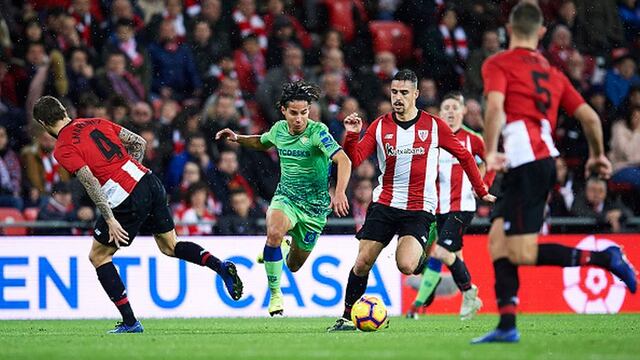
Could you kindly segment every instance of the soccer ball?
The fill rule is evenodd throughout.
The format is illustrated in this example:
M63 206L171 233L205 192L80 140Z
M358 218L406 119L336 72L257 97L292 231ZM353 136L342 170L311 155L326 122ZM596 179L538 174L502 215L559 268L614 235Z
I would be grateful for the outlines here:
M352 306L351 317L353 322L358 329L362 331L376 331L382 328L388 327L388 321L387 310L383 303L379 298L372 296L363 296Z

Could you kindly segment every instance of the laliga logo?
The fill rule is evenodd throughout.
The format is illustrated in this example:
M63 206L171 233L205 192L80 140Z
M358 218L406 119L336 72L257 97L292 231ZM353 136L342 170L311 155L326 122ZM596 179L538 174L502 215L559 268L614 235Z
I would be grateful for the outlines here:
M569 267L563 269L563 277L564 287L563 296L568 305L577 313L617 313L623 304L626 293L626 288L623 282L604 269L588 266L590 267ZM589 236L581 241L576 247L583 250L593 250L600 251L617 244L610 240L606 239L598 239L594 236Z

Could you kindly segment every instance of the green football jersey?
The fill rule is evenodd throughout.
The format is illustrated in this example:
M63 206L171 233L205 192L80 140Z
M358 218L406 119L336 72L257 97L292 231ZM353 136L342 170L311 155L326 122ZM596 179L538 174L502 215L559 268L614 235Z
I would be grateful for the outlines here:
M309 120L308 125L303 133L296 135L291 135L286 120L280 120L266 133L262 134L260 140L262 144L276 147L280 158L281 177L275 195L282 195L287 197L309 215L314 216L326 216L331 212L330 206L330 196L328 191L331 162L331 157L342 148L330 134L326 125L320 122Z

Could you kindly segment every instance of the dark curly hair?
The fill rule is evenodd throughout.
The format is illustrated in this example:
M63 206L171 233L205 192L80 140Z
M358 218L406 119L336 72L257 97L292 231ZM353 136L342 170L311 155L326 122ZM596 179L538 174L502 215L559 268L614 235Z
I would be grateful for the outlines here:
M294 82L285 83L282 88L282 93L276 105L278 108L283 107L287 107L289 102L296 101L306 101L310 103L318 100L320 95L320 88L316 85L299 80Z

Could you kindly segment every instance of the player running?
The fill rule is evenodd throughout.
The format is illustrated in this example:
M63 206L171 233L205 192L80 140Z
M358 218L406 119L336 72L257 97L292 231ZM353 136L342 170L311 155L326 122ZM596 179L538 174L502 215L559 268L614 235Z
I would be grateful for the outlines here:
M122 315L122 319L110 333L142 333L144 328L134 315L123 283L112 261L113 255L122 247L128 247L141 229L152 233L161 252L166 255L211 268L221 276L229 293L235 301L241 298L243 287L233 262L220 260L195 243L177 240L174 224L167 202L165 190L158 178L140 163L143 159L146 142L142 137L108 120L100 118L78 119L72 120L61 103L55 97L43 96L34 104L33 117L50 134L57 139L54 155L60 165L79 179L100 212L94 231L94 238L89 258L96 270L98 279L106 293Z
M486 161L488 170L502 171L508 169L502 181L502 193L495 206L489 240L495 275L495 288L500 318L497 329L473 340L472 343L498 342L518 342L520 337L515 321L518 286L518 265L542 266L547 265L564 267L594 265L606 269L621 279L632 293L636 292L636 274L619 247L610 247L602 251L587 251L556 244L537 244L537 235L543 222L543 214L547 197L556 180L554 157L560 155L552 140L559 106L581 122L589 145L589 158L586 163L587 172L594 172L605 178L611 175L611 165L604 153L600 119L560 71L550 66L547 60L537 51L539 40L546 31L540 9L535 5L523 2L512 9L507 30L511 34L509 50L492 56L484 64L482 70L486 100L485 127ZM503 136L504 154L496 152L500 130Z
M469 177L475 191L483 200L492 202L496 198L489 194L471 154L461 144L444 121L416 108L416 100L418 96L417 77L412 70L402 70L395 75L391 83L391 102L394 110L378 118L369 127L360 141L359 136L363 123L355 112L345 118L344 125L347 132L344 148L356 167L375 152L381 172L378 186L373 192L373 201L368 209L364 225L355 237L360 240L358 253L354 266L349 274L344 303L344 314L327 331L356 330L350 318L352 305L365 293L369 272L383 248L387 246L395 234L399 236L396 252L397 267L404 274L420 274L424 270L431 244L427 238L429 228L434 221L437 204L437 193L436 184L439 148L443 148L456 157ZM461 268L455 268L456 273L462 272Z
M299 81L285 84L278 106L285 118L274 124L269 132L259 135L238 135L228 128L216 133L216 139L226 139L254 149L265 150L275 146L280 157L281 177L275 194L271 201L267 215L267 238L262 257L265 266L270 294L268 311L271 316L284 316L283 297L280 286L284 258L291 272L297 272L305 262L314 247L332 209L340 217L348 215L349 204L345 193L351 172L351 162L340 146L329 133L327 125L309 119L309 105L319 97L319 90L317 86ZM331 161L337 164L337 182L334 196L332 200L328 192ZM289 232L293 240L289 248L283 238Z
M406 316L417 319L417 311L420 306L427 306L433 301L436 287L441 280L440 273L442 262L450 269L453 278L462 295L462 302L460 310L460 316L462 320L467 320L473 317L482 306L482 302L478 296L478 289L471 281L471 277L465 264L462 259L463 236L474 215L476 208L476 202L468 176L464 173L459 161L446 150L440 150L438 161L438 206L436 213L438 240L428 264L423 273L420 287L417 296L411 309ZM462 123L466 110L463 96L459 93L454 92L446 95L440 106L440 115L447 123L464 148L473 155L480 169L481 174L485 172L484 159L484 142L479 135L465 127ZM484 179L487 186L491 185L495 172L489 172Z

